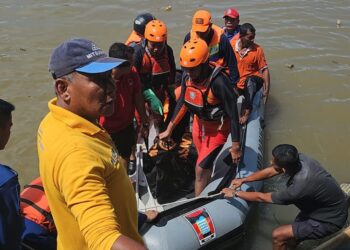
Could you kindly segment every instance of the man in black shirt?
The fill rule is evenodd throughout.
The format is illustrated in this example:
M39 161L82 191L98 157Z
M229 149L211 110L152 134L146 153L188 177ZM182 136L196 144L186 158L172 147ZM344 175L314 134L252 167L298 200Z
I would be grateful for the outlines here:
M273 242L273 249L287 249L287 242L294 239L298 242L309 239L319 239L336 232L344 226L347 218L347 200L345 195L336 181L317 161L303 154L299 154L297 150L293 145L283 144L275 147L272 152L273 158L270 166L247 177L233 180L230 187L222 190L226 197L238 197L248 201L254 201L272 203L284 205L293 204L299 208L300 212L292 224L284 225L278 227L272 232ZM290 176L285 190L270 193L252 192L248 192L237 190L243 183L248 182L266 179L282 173L284 173Z

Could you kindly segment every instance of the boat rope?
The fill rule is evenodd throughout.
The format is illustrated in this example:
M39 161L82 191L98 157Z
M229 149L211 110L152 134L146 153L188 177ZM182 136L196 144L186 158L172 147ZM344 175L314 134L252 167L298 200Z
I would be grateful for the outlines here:
M215 194L204 196L200 196L188 199L180 200L173 202L166 203L157 205L151 207L147 207L147 210L152 209L156 209L157 213L159 207L163 207L171 205L178 204L182 203L189 202L201 199L212 199L217 197L223 194L219 193L217 193Z

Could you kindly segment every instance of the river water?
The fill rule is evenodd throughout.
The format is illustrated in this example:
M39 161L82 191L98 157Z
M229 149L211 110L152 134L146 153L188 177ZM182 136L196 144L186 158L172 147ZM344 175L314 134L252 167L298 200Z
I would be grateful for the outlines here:
M230 2L226 1L190 1L186 0L172 1L81 0L71 1L47 0L0 0L0 97L15 104L16 110L13 115L13 123L12 136L5 150L0 152L0 162L11 166L19 172L21 185L27 183L38 175L38 164L36 148L36 134L38 125L47 111L47 101L54 96L52 81L47 69L48 60L53 48L66 39L73 37L83 37L93 40L102 48L108 50L109 45L116 41L124 42L131 30L133 18L140 12L151 12L159 19L165 21L168 27L168 42L172 46L177 62L179 52L184 36L190 29L192 16L196 9L203 8L211 11L214 23L223 25L222 14L227 7L235 7L240 11L241 23L251 22L257 29L256 42L264 48L271 74L271 93L266 112L265 164L269 161L271 149L278 143L293 143L301 151L319 160L325 167L339 182L350 182L350 155L347 151L350 147L350 42L350 0L321 1L311 0L250 0ZM280 224L289 223L298 211L294 208L270 205L259 205L247 230L246 241L239 243L236 249L271 249L270 235L273 228ZM267 182L266 190L273 190L282 186L283 182L279 180Z

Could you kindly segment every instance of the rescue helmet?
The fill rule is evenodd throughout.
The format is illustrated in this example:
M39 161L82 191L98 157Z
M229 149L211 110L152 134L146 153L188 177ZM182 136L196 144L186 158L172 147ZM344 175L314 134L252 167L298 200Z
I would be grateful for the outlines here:
M141 13L143 14L139 14L134 20L134 22L133 27L134 31L143 36L145 31L145 28L148 22L149 22L156 19L151 13Z
M151 20L146 26L144 35L146 40L153 42L162 42L166 41L167 37L167 28L164 22L159 20Z
M196 39L191 39L185 43L181 49L180 54L180 66L190 68L195 67L207 61L209 57L209 52L208 47L205 41L199 38L194 38Z

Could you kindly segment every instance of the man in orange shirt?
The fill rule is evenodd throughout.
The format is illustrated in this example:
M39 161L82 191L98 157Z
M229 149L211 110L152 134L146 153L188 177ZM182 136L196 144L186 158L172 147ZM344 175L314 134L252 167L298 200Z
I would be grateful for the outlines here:
M259 45L254 42L255 36L255 29L253 25L249 23L246 23L240 26L240 37L238 40L232 39L230 43L233 48L237 61L237 66L239 71L240 79L236 87L239 93L245 97L245 104L240 119L240 123L243 124L247 122L251 111L251 106L255 93L263 86L264 103L266 103L268 97L270 85L270 76L269 71L263 50Z

